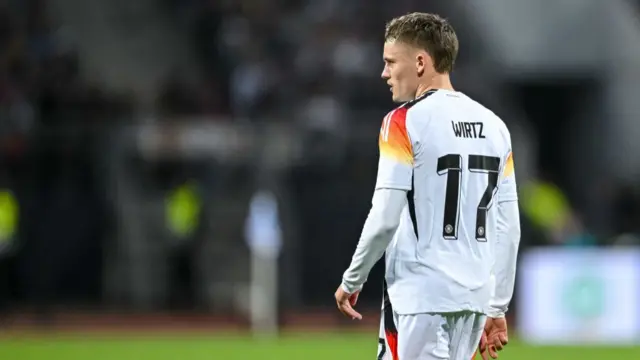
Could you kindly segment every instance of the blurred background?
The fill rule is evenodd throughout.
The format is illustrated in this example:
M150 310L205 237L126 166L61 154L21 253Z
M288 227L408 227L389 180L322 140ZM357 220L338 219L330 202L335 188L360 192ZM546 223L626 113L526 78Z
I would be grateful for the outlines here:
M333 294L349 262L371 203L377 164L377 135L383 117L394 105L381 78L384 23L393 17L415 11L435 12L451 20L462 45L453 78L455 87L495 111L511 129L519 185L523 231L517 290L510 314L516 345L505 352L521 359L537 358L544 348L544 358L640 358L637 347L605 347L586 351L575 344L632 345L640 342L640 158L640 2L633 0L566 0L541 3L521 0L376 1L295 0L1 0L0 5L0 329L0 356L7 359L134 357L129 343L81 347L71 340L63 346L49 337L72 329L84 335L89 328L120 333L128 329L179 331L205 329L217 332L193 343L164 341L137 348L147 358L306 358L347 357L372 360L375 354L383 269L377 265L357 306L367 315L361 325L345 321L335 308ZM272 345L252 342L248 331L271 336L281 328L303 338Z

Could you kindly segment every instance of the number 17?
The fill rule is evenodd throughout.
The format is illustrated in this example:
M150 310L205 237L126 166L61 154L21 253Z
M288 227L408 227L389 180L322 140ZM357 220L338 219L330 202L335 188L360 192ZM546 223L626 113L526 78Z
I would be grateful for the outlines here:
M443 225L443 237L448 240L457 240L458 236L458 227L460 207L460 189L462 173L462 157L458 154L449 154L438 158L437 171L438 175L447 175ZM487 242L486 229L487 213L491 205L491 201L498 183L500 161L500 157L496 157L477 155L469 155L468 162L470 172L487 174L488 179L488 183L484 193L477 207L476 223L475 228L475 238L480 242Z

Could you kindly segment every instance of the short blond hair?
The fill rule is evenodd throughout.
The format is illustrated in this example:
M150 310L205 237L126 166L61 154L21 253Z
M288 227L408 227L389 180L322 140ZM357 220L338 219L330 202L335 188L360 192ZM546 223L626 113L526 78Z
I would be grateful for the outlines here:
M423 49L429 54L433 61L435 70L439 73L449 73L453 70L454 64L458 54L459 44L457 36L453 28L447 20L435 14L414 12L393 19L387 23L385 30L385 42L397 41Z

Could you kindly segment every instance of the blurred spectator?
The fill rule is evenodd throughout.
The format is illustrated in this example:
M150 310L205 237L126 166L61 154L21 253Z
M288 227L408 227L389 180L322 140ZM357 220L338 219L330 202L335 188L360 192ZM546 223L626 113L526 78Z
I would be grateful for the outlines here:
M557 243L564 240L565 227L569 224L572 215L570 206L566 197L562 191L553 183L539 179L533 179L522 187L521 186L520 199L524 214L531 220L534 225L542 229L553 242Z

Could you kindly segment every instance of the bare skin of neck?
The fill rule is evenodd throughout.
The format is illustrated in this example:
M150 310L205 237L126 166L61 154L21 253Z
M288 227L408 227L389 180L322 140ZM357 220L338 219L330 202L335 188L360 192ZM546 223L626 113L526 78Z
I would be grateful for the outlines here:
M435 75L429 78L425 79L418 85L415 96L416 98L422 95L426 92L433 89L441 89L454 91L450 78L448 73L441 74L437 73Z

